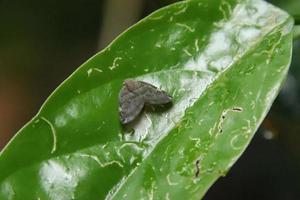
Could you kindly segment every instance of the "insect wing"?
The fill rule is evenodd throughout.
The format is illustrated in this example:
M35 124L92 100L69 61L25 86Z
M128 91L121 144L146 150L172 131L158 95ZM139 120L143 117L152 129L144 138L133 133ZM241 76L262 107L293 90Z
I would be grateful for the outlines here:
M124 85L120 92L119 97L119 107L120 119L122 124L126 124L132 121L138 116L142 109L144 105L144 101L142 95L140 95L137 93L133 91L127 90L129 89L125 86Z
M145 103L149 104L153 104L154 105L170 103L172 101L172 97L168 95L165 91L163 91L152 85L144 82L141 82L143 89L143 96Z

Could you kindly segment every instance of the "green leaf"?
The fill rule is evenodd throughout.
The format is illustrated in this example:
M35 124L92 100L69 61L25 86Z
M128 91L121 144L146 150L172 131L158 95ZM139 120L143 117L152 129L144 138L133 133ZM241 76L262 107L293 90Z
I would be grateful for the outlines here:
M57 200L76 199L98 200L103 199L200 199L217 178L224 175L236 161L249 143L259 125L265 116L278 92L287 73L291 58L291 49L293 20L284 12L263 1L257 0L238 1L210 0L192 0L177 3L157 11L126 31L104 50L90 59L55 90L42 107L38 114L14 137L2 152L0 158L0 199L53 199ZM118 96L123 80L129 78L146 81L163 89L174 97L173 106L167 109L155 109L147 108L136 122L129 127L122 127L119 122L118 109Z

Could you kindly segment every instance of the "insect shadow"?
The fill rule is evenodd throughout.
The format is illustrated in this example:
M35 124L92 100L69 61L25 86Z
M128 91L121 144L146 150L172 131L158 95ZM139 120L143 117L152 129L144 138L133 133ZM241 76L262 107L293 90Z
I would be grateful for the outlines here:
M136 127L141 121L145 116L145 115L150 113L150 114L154 113L158 115L159 115L167 111L173 106L173 102L170 102L165 104L159 105L157 105L145 104L143 109L142 110L141 114L138 115L134 120L127 124L123 125L122 124L122 128L124 132L125 133L130 134L134 134L135 131L134 127Z

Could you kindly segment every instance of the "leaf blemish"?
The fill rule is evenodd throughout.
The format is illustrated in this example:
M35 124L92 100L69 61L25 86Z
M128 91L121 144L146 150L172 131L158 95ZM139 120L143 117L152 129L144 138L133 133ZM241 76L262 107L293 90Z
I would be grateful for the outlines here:
M185 54L191 57L192 57L192 54L186 49L183 50Z
M198 160L200 159L196 160L195 165L196 168L195 177L198 177L200 174L200 165L199 167L200 163L200 160Z
M170 200L169 193L166 193L165 198L165 200Z
M120 65L116 62L119 60L122 60L122 57L116 57L113 61L113 62L112 66L108 67L111 71L112 70L119 66Z
M190 136L189 139L195 142L195 146L196 148L200 148L201 146L201 139L199 138L195 138Z
M232 111L238 112L242 112L244 110L240 107L235 107L231 109L233 110Z
M176 23L176 25L182 27L186 29L190 32L195 32L195 29L185 24L180 23Z
M174 15L179 15L186 12L187 8L188 7L185 7L180 10L174 13Z
M51 122L44 117L41 117L42 120L48 124L51 130L51 131L53 138L53 144L52 148L51 153L52 154L56 151L57 143L56 131L55 128Z
M94 71L101 73L104 72L100 69L96 68L91 68L87 70L87 74L89 78Z
M229 112L242 112L243 110L243 108L241 107L234 107L231 109L227 109L222 112L220 120L218 124L218 133L222 133L223 132L222 125L224 122L226 118L226 116L228 113Z
M195 41L195 48L197 53L199 50L199 45L198 44L199 40L197 38Z
M106 162L102 163L99 158L95 155L83 154L82 153L78 155L81 157L85 157L91 159L96 162L96 163L100 165L101 168L104 168L111 165L115 164L122 168L124 167L122 163L120 161L114 160L110 160Z
M170 186L173 185L178 185L178 183L174 182L173 183L170 179L170 174L168 174L166 178L168 183Z
M220 123L219 121L218 128L218 133L222 133L223 132L222 125L226 117L225 116L225 115L227 112L224 113L224 111L221 116Z

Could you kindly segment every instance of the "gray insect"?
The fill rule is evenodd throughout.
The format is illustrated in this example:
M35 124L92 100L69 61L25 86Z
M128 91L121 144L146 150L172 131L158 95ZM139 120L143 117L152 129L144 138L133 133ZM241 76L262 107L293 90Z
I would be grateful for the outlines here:
M145 82L133 80L125 80L122 88L119 94L119 106L120 120L122 124L126 124L134 120L139 114L143 108L145 104L157 105L164 104L172 102L172 97L165 92L150 84Z

